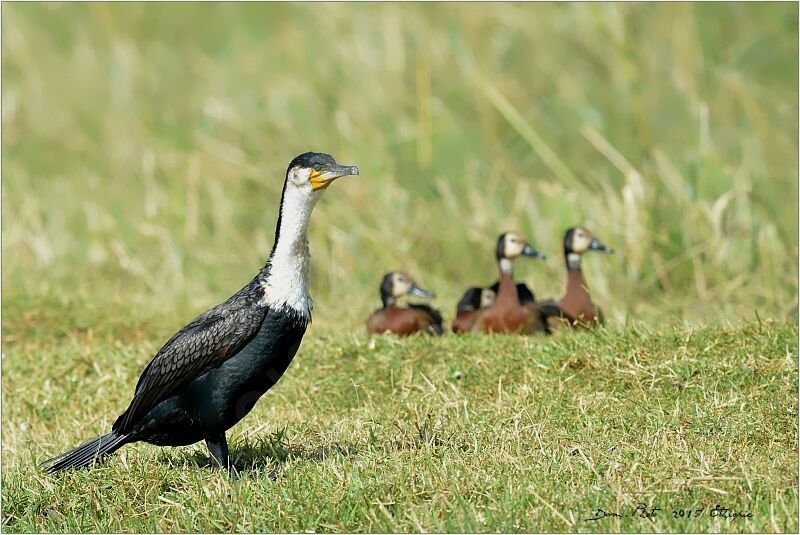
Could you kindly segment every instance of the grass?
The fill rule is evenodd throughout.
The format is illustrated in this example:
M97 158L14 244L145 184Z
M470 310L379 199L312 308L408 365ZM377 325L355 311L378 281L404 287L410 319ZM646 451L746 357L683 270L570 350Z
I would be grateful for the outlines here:
M729 316L797 317L797 6L791 4L539 5L305 5L95 4L10 4L3 7L3 250L5 295L48 294L61 285L85 299L110 292L157 308L173 301L199 308L224 296L256 269L269 249L283 173L292 156L314 147L360 167L362 175L332 189L317 209L311 230L318 323L354 328L376 301L379 276L388 269L407 269L452 304L464 286L488 281L496 272L491 251L500 231L517 229L554 260L520 267L520 273L544 296L560 293L564 281L559 245L566 227L583 223L619 252L615 257L590 260L592 287L614 321L636 318L658 321Z
M390 531L797 531L797 328L772 322L651 329L639 324L588 334L563 333L551 340L498 336L399 339L332 332L313 327L289 373L232 433L232 451L248 469L235 484L208 466L204 447L162 449L147 445L128 446L101 467L51 477L38 472L32 464L107 429L127 401L134 380L172 319L155 315L135 328L83 306L54 307L68 320L63 336L36 337L38 326L50 321L36 313L9 321L5 330L4 380L3 525L6 531L108 532L329 531L385 532ZM597 509L629 512L640 503L664 509L656 519L626 518L586 522ZM746 519L711 519L708 510L716 505L753 515ZM672 509L707 507L706 515L694 520L672 518Z
M2 4L3 528L9 531L509 530L797 531L797 515L798 85L798 6L790 3L610 4L107 4ZM128 400L136 377L160 343L195 314L226 298L254 274L270 247L283 171L294 154L321 149L361 168L361 177L339 181L318 205L310 228L315 319L296 363L233 434L233 448L254 467L234 486L206 467L202 448L168 450L132 445L101 468L50 479L33 469L33 463L106 429ZM610 321L607 330L582 336L565 333L552 340L487 337L369 341L363 334L363 319L378 303L377 285L384 271L403 268L436 293L448 319L463 288L494 279L493 243L502 230L520 230L553 261L520 263L516 271L542 298L560 294L565 283L559 245L566 227L583 223L617 252L585 260L588 282ZM581 520L599 507L627 511L640 501L666 508L722 505L754 513L750 519L607 519L590 524Z

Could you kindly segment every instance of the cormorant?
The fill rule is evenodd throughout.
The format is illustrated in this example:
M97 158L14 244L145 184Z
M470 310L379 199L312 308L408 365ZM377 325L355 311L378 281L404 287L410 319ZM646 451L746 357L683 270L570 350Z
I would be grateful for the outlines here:
M295 157L288 166L283 187L273 247L266 263L251 281L226 301L201 314L169 339L145 368L139 379L130 405L116 420L110 432L45 462L45 469L50 472L89 466L126 444L141 441L160 446L183 446L204 440L212 457L222 467L231 469L225 432L247 415L258 399L278 381L289 365L298 349L312 313L312 301L308 291L309 253L307 229L312 210L326 188L338 177L359 174L358 167L338 165L331 155L309 152Z

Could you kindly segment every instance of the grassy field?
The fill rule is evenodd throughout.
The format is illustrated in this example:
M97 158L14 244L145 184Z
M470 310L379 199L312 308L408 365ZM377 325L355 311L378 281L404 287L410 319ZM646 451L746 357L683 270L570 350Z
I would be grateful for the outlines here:
M794 4L236 4L2 4L2 464L2 522L7 531L508 530L797 531L798 7ZM361 168L361 176L339 181L318 205L310 229L315 317L296 362L283 380L234 431L233 450L253 466L236 485L206 468L203 450L129 446L102 468L54 478L41 475L32 464L105 429L127 403L138 373L161 343L194 315L231 295L260 267L271 244L283 174L290 158L312 148ZM565 282L559 245L565 228L583 223L617 252L585 260L588 282L610 321L607 330L582 336L565 333L551 340L492 337L369 340L363 333L363 318L378 305L378 280L388 269L405 269L436 294L448 320L463 288L496 278L492 250L500 231L519 230L552 259L518 264L517 273L542 297L559 295ZM719 505L753 513L746 519L672 519L672 509ZM641 502L664 508L655 520L616 518L584 522L597 509L626 512Z
M208 468L204 447L161 449L146 445L127 446L102 467L51 477L34 470L32 463L107 429L130 395L133 380L175 320L155 315L131 329L124 314L112 317L79 303L59 310L64 331L41 337L38 325L49 325L50 318L15 309L5 334L17 341L5 352L4 369L3 519L5 531L155 531L159 532L278 531L682 531L797 531L797 328L768 322L726 326L649 329L640 325L583 336L565 333L550 341L504 336L393 339L312 330L289 374L232 433L232 451L248 469L233 485L223 473ZM609 518L588 523L598 508L628 515L641 503L663 509L655 518ZM715 505L750 514L751 518L710 518ZM673 518L673 510L706 508L698 519Z

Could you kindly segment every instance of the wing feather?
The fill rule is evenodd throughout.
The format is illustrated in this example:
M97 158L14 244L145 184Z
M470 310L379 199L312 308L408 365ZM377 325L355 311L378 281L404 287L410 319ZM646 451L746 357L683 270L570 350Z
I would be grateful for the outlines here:
M256 305L254 300L234 297L200 315L170 338L152 359L139 378L134 396L127 410L118 418L113 427L116 432L127 433L151 410L160 403L174 394L193 380L209 370L220 365L240 351L257 333L266 315L266 307Z

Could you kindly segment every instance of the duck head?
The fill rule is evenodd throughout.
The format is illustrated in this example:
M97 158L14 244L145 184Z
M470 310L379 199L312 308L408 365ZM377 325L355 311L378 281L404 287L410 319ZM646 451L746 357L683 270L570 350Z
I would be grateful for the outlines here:
M502 273L511 273L513 260L520 256L524 256L532 258L545 259L546 257L531 246L523 236L515 232L507 232L499 236L497 244L496 254L500 267Z
M580 269L580 256L586 252L591 251L600 252L608 254L613 253L613 249L604 244L587 229L583 227L572 227L566 231L564 239L564 250L567 264L570 269Z
M494 302L496 298L496 292L489 288L484 288L474 287L467 290L457 305L457 315L462 313L490 307Z
M480 294L480 308L483 309L490 307L496 299L496 292L489 288L482 288Z
M380 289L381 297L384 307L393 305L398 298L409 295L426 298L434 298L435 294L418 286L412 277L407 273L400 271L393 271L388 273L383 277Z

